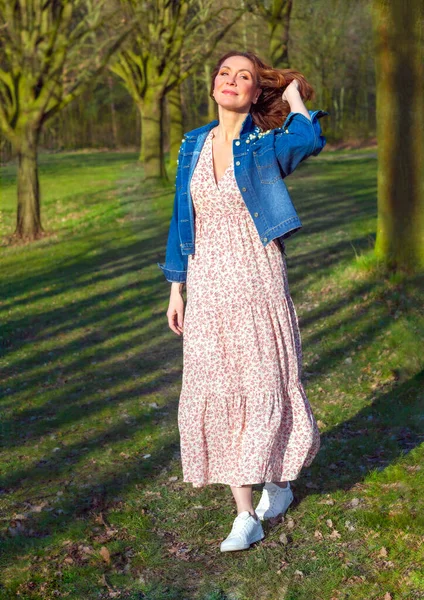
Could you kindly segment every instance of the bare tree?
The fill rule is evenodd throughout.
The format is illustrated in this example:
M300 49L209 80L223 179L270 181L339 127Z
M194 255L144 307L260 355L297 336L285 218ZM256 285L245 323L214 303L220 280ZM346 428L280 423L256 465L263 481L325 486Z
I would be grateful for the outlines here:
M289 68L288 48L291 12L293 4L293 0L273 0L263 1L259 0L252 3L252 7L257 13L261 15L268 26L269 44L269 48L268 53L271 64L276 68Z
M12 145L18 157L18 196L16 237L31 240L43 234L40 206L40 191L37 161L39 137L44 124L82 93L102 71L113 53L127 34L130 28L124 29L107 7L107 0L48 0L42 1L10 0L0 0L0 128ZM94 34L100 30L105 19L116 21L115 36L94 40Z
M241 8L231 9L211 0L200 2L196 0L155 0L139 2L141 0L118 0L126 20L134 24L134 31L117 54L115 60L110 65L110 69L120 77L139 108L142 123L140 160L143 162L145 178L166 178L163 151L162 113L166 96L186 79L213 51L217 44L237 21L242 13ZM173 100L173 109L179 106L175 94Z

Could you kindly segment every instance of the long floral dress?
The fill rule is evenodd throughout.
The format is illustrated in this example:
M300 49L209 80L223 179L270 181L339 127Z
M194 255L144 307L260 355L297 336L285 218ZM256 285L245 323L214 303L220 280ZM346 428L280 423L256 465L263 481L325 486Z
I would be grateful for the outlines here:
M183 480L199 487L214 483L238 486L263 482L293 480L297 478L302 467L310 465L319 449L320 437L316 422L301 382L302 354L297 314L289 292L285 258L278 241L274 240L264 247L237 185L232 162L218 184L213 174L212 130L206 138L190 184L195 213L195 254L188 255L183 340L183 371L178 413Z

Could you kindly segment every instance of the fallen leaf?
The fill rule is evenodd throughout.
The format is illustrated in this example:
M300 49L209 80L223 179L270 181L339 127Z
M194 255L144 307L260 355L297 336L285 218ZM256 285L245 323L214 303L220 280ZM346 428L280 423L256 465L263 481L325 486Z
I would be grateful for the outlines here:
M327 526L330 528L334 527L333 526L333 523L331 519L327 519L326 522Z
M111 560L110 559L110 553L107 547L103 546L102 546L100 550L100 553L102 557L106 563L110 564Z
M42 503L38 505L34 505L30 507L29 512L35 512L40 513L43 509L44 507L48 505L48 503L47 501L43 501Z
M387 591L384 597L384 600L392 600L392 595L388 592Z
M283 545L287 545L289 542L286 534L284 533L283 533L279 536L279 540Z
M302 578L304 577L304 573L302 571L298 570L297 569L294 573L294 575L299 577Z
M335 528L330 535L329 537L332 539L336 539L341 537L340 533L339 533Z
M277 574L280 574L282 570L286 569L287 568L289 563L286 561L285 560L281 560L280 567L277 571Z
M384 547L383 546L380 550L379 555L381 557L387 557L388 555L387 549Z
M99 523L105 526L107 526L107 524L104 520L103 514L100 511L99 515L96 516L94 520L97 523Z
M317 529L314 533L314 537L317 539L322 540L323 538L323 534L318 530Z
M25 528L21 521L17 520L13 520L11 521L11 525L8 529L9 533L13 536L19 535L21 533L25 530Z

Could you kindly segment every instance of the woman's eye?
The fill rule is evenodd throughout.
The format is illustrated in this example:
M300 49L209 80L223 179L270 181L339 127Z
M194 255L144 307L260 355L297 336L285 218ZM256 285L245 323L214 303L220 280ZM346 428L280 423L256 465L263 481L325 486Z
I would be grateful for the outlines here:
M229 73L225 72L221 72L220 75L226 75Z

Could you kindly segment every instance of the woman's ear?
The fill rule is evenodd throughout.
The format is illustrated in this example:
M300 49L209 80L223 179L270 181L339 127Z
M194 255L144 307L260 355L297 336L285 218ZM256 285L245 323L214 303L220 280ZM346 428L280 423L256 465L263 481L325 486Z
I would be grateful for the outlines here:
M262 89L258 89L255 94L254 98L253 99L253 103L256 104L261 93L262 93Z

